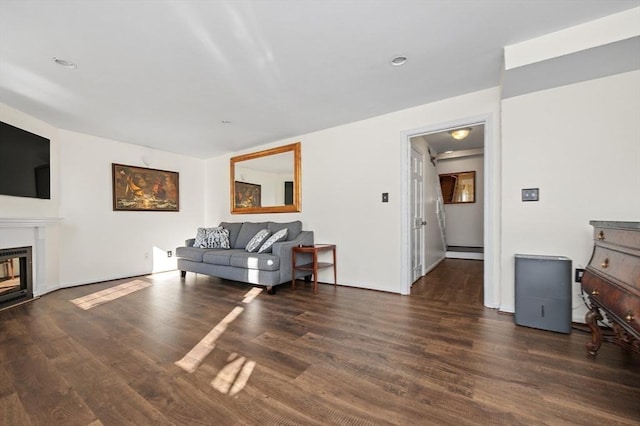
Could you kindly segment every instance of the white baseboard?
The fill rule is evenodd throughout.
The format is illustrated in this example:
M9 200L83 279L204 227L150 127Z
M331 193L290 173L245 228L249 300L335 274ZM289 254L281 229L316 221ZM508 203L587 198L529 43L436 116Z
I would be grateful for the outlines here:
M482 253L466 252L461 252L447 251L446 254L446 258L466 259L477 260L483 260L484 258L484 254Z
M427 274L437 267L445 258L444 256L438 259L430 266L424 270L423 276Z

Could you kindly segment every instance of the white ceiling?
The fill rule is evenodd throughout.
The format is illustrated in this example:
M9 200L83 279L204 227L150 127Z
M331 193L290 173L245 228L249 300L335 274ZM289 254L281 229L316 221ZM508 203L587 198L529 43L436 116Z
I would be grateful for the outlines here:
M323 0L222 1L0 0L0 101L57 127L197 157L206 158L498 85L503 63L503 47L640 5L640 0L421 0ZM76 70L64 69L52 61L53 56L76 62ZM409 57L405 66L392 67L389 60L398 55Z

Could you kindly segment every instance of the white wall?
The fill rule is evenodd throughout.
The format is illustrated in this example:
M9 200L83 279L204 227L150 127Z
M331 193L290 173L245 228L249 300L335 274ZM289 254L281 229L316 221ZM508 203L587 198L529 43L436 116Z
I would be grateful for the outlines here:
M502 310L514 311L514 253L568 256L573 260L573 267L584 267L589 262L592 246L592 230L588 220L640 221L640 122L640 71L636 71L547 90L507 99L502 102L502 255L501 259L502 281ZM579 292L579 284L573 284L573 321L583 321L585 312ZM540 202L521 202L521 188L540 187Z
M476 171L475 193L476 203L454 204L445 204L444 208L446 216L446 230L447 244L455 246L484 247L483 231L484 189L484 161L483 154L463 157L439 159L437 165L437 173L442 174L459 172Z
M251 150L214 158L206 162L206 182L207 206L205 212L206 225L214 225L223 220L246 221L274 220L279 221L302 220L304 229L314 230L316 242L337 243L338 267L338 280L341 284L401 293L403 288L401 274L401 224L404 208L401 204L402 154L404 140L401 136L406 130L445 122L462 117L493 113L495 120L499 120L499 88L494 88L312 133L274 142ZM229 210L229 157L236 155L291 143L296 141L302 142L302 212L298 214L256 215L230 215ZM328 282L332 279L330 271L322 271L319 280ZM382 192L389 192L389 203L381 203ZM491 143L497 143L497 136Z
M46 227L46 278L40 294L62 287L131 276L175 268L175 257L166 258L166 250L172 251L195 233L195 229L203 223L204 201L204 161L56 128L0 103L0 120L51 139L51 201L17 197L0 196L0 217L13 218L62 218L58 223ZM152 163L148 167L180 172L180 212L114 212L112 208L112 187L111 162L145 167L142 156Z
M60 285L72 285L137 275L176 268L175 257L166 258L166 250L174 251L177 246L183 245L185 239L194 236L196 228L201 225L203 216L204 173L202 160L192 158L60 129L60 157L61 161L60 180L62 190L60 198L60 215L63 219L59 226L60 232ZM179 172L180 212L135 212L112 211L112 163L116 163ZM151 163L147 166L143 161L143 157Z

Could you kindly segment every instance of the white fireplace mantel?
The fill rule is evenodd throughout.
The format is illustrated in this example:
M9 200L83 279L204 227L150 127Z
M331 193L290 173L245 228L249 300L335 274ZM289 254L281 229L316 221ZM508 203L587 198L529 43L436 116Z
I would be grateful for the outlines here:
M13 218L0 217L0 248L7 248L28 246L32 246L33 262L33 293L35 297L55 289L59 286L57 276L47 276L47 262L56 261L54 252L52 260L47 254L52 255L46 249L47 228L60 222L63 219L59 217L11 217Z
M7 227L11 228L24 227L40 227L50 225L58 222L63 219L59 217L43 217L21 218L0 218L0 227Z

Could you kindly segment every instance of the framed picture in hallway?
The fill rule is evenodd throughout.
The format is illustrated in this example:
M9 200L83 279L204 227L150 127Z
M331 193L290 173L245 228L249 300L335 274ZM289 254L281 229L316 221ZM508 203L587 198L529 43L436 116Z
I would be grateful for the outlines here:
M444 174L440 174L439 178L444 205L445 204L475 203L475 171L469 171L465 172L461 172Z
M113 211L179 211L179 174L175 172L132 166L112 163L113 198Z

